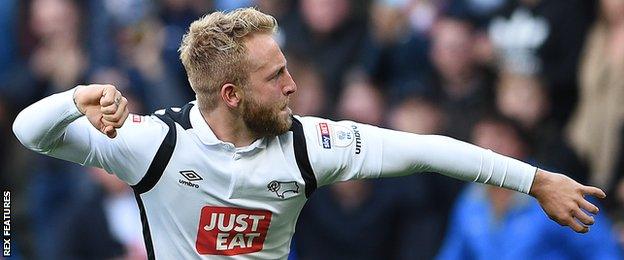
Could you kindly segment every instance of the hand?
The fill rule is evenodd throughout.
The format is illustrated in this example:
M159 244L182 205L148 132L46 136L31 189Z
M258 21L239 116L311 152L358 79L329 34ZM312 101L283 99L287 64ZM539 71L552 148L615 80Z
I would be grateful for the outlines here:
M110 138L115 138L117 134L116 130L122 126L129 114L127 106L128 100L112 85L90 84L92 85L78 86L74 93L74 101L79 111L85 115L93 126Z
M553 173L538 169L532 186L529 194L536 198L547 215L551 219L563 226L568 226L576 232L581 233L585 233L589 231L589 227L594 223L594 218L582 210L584 210L593 214L597 214L599 210L596 206L589 202L583 196L590 195L600 198L606 197L605 193L598 188L589 186L582 185L564 175Z

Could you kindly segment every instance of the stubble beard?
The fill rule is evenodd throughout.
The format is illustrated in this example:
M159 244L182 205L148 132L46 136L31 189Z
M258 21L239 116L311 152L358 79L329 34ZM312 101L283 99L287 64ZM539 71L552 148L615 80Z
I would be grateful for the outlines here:
M284 115L280 113L285 105L285 103L273 104L269 106L264 106L259 102L253 98L246 100L243 106L243 119L247 127L259 137L268 137L277 136L287 132L290 128L292 123L291 114Z

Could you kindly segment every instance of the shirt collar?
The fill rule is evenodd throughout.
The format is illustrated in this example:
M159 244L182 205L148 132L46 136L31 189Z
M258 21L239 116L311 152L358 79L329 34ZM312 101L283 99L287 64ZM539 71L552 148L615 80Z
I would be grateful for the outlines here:
M195 105L191 108L189 117L190 117L191 126L195 133L203 144L212 146L217 145L232 144L218 139L208 124L202 116L196 101L192 101ZM267 138L263 138L256 140L248 146L244 147L236 148L237 151L242 152L252 151L256 148L262 148L266 147Z

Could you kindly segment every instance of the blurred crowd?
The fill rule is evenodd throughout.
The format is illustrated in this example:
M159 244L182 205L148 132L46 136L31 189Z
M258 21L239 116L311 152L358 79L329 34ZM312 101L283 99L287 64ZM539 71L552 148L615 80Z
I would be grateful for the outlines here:
M278 18L280 28L276 36L288 60L288 67L299 88L291 101L295 114L320 116L337 120L346 119L419 134L443 134L499 152L606 190L609 198L597 202L602 210L588 236L577 234L548 220L534 200L527 196L481 185L463 183L437 174L424 173L395 179L350 181L317 190L302 212L293 243L292 257L302 259L510 259L532 258L551 259L624 259L624 105L620 103L624 98L624 0L292 0L4 0L0 2L0 130L5 138L0 138L0 186L12 191L14 253L29 259L142 259L146 257L136 203L129 187L99 169L91 169L35 154L20 146L11 133L11 121L22 108L46 96L86 83L107 83L116 85L129 98L132 113L148 114L162 107L181 106L194 98L176 50L190 22L211 11L253 6Z

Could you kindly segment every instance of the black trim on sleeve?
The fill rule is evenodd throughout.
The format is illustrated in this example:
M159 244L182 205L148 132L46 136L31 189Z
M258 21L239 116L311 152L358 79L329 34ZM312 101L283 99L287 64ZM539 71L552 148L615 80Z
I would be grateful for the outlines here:
M176 127L174 121L166 115L155 115L160 119L167 124L169 128L168 132L160 146L149 167L145 176L137 184L132 186L132 187L136 193L141 194L151 190L156 184L162 175L172 156L176 143Z
M290 131L294 132L293 133L293 143L294 151L296 162L300 171L305 183L305 194L307 198L316 190L317 186L317 181L312 168L309 160L305 136L302 123L296 118L292 117L292 123Z
M147 256L149 260L155 260L155 256L154 249L148 222L147 217L147 216L144 205L140 197L140 194L136 193L135 194L135 198L140 211L140 217L142 225L142 231L144 239L145 247L146 245Z

